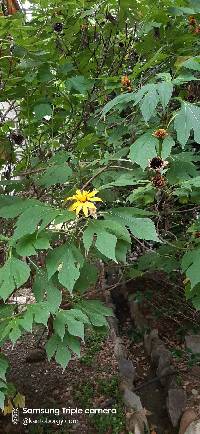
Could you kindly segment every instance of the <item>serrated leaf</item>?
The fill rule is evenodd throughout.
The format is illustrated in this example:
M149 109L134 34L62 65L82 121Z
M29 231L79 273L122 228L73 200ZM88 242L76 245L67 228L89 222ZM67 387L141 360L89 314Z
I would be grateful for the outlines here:
M163 109L165 109L169 102L172 96L173 90L173 84L170 82L164 82L164 81L162 82L157 84L157 89L160 99Z
M23 318L19 319L19 323L26 331L31 332L32 332L33 318L33 313L29 308L29 306L23 316Z
M157 92L157 86L152 84L153 85L149 85L149 88L142 100L142 101L140 104L140 108L145 122L148 122L151 117L155 114L155 110L158 104L159 100L159 96Z
M12 342L12 343L16 343L16 342L21 336L22 332L17 321L16 325L13 320L12 324L12 328L13 327L9 335L9 337Z
M47 116L51 116L52 114L52 108L50 104L46 103L42 103L34 106L33 110L37 119L37 120L41 120L43 117Z
M40 272L37 271L33 285L32 289L36 300L38 302L42 301L44 298L45 291L47 286L47 279L44 273L43 274L41 270Z
M157 138L153 136L151 132L147 132L141 136L131 145L130 150L130 156L131 160L141 166L143 170L148 166L148 164L149 160L150 160L157 155L157 149L159 142Z
M69 315L70 316L65 315L67 327L68 327L68 331L71 335L80 337L83 341L84 339L84 326L83 322L77 320L71 316Z
M43 324L46 326L47 324L48 319L50 315L50 311L49 306L47 302L41 302L32 306L32 310L34 314L34 318L36 323Z
M72 171L70 167L66 164L62 165L56 165L52 167L49 167L41 177L36 181L38 185L43 185L47 187L49 187L56 184L64 184L69 178L72 174Z
M96 248L105 256L110 259L111 259L116 262L117 262L116 259L115 251L117 242L117 238L116 236L104 231L105 232L99 233L97 234L97 238L95 244Z
M115 217L115 219L129 228L133 235L140 239L147 240L151 240L155 241L160 242L160 241L156 232L155 226L152 220L148 218L135 218L134 215L134 210L132 216L131 208L115 208L109 212L113 220Z
M200 71L200 56L194 56L196 57L192 57L188 59L181 64L181 66L192 70L199 71Z
M46 353L47 353L48 361L53 357L57 349L58 345L60 342L60 340L58 336L54 334L48 340L45 345Z
M6 380L6 377L5 377L7 369L8 369L9 364L6 357L2 354L0 354L0 377L2 380Z
M0 391L0 407L3 411L4 408L5 398L5 393L2 391Z
M71 359L71 354L70 352L64 344L60 343L59 342L57 349L55 357L55 360L65 369Z
M125 93L121 95L116 96L113 100L109 101L104 107L102 111L102 113L101 117L105 116L111 109L121 104L121 105L126 104L135 99L135 92L131 92L133 93Z
M51 313L55 313L58 309L61 303L62 299L62 294L60 290L50 281L50 283L49 281L46 288L47 296L47 302L50 307L51 311Z
M164 160L170 156L172 148L175 144L175 142L173 138L170 135L165 138L164 139L162 143L162 151L161 156L163 160L164 158Z
M67 334L66 334L63 341L65 345L66 344L69 347L72 352L76 354L80 357L80 340L74 336Z
M70 292L73 290L75 283L78 279L80 275L80 269L84 263L83 257L79 249L76 248L74 244L71 243L70 245L66 244L53 250L54 251L50 252L47 258L47 263L46 263L49 280L58 269L58 278L59 282L67 288Z
M28 234L33 234L38 228L40 231L44 230L47 225L52 222L59 213L59 210L54 209L50 207L40 204L38 204L30 208L29 208L22 213L18 219L16 224L16 228L12 238L14 242Z
M65 335L66 319L64 315L63 311L60 311L56 316L55 320L54 318L53 326L54 330L59 337L60 337L62 341Z
M96 267L93 264L89 263L85 263L81 269L80 271L80 275L78 279L75 284L74 289L75 290L82 293L83 292L96 284L98 276L98 271Z
M24 284L28 279L30 275L30 269L28 265L24 262L19 260L19 259L12 257L4 264L4 265L0 270L0 296L4 301L11 295L14 290L14 289L18 288Z
M174 123L174 127L177 133L177 138L181 145L184 147L188 140L192 130L194 134L194 140L198 143L200 143L200 107L190 103L183 102L181 106L181 108L178 112L175 117Z
M183 272L185 272L187 277L190 279L191 284L191 288L192 288L200 282L200 276L199 272L200 266L200 248L196 248L196 249L186 252L182 259L182 264L181 264Z

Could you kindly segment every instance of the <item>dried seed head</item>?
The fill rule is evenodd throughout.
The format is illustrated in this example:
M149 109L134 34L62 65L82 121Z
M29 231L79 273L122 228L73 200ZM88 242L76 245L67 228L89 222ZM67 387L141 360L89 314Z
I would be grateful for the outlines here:
M127 75L123 76L122 75L121 82L122 86L126 87L130 87L131 83L131 81L128 77Z
M195 238L200 238L200 231L198 231L194 233Z
M196 25L196 20L194 16L189 16L188 21L190 25Z
M11 133L11 138L13 142L19 145L21 145L24 140L24 136L20 133L14 132Z
M157 188L161 188L165 187L166 183L166 181L165 177L164 177L159 173L155 175L151 180L153 185Z
M168 132L164 129L160 128L161 129L156 130L152 135L158 138L163 139L168 136Z
M168 165L168 162L159 157L154 157L150 160L149 161L149 168L154 170L159 171L161 170Z
M58 32L62 32L63 28L63 24L58 22L59 23L55 23L53 27L54 31L60 33Z

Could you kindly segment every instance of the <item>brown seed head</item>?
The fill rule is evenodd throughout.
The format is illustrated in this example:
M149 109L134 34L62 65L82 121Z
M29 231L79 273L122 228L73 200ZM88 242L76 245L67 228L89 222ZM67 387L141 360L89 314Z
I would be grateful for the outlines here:
M166 180L164 176L163 176L159 173L155 175L151 180L153 185L157 188L161 188L165 187L166 183Z
M152 135L158 138L163 139L168 136L168 132L164 129L160 128L161 129L156 130Z
M153 157L150 161L149 159L149 165L148 163L149 168L154 170L159 171L161 170L168 165L168 162L159 157L155 156L157 157Z
M122 86L126 87L130 87L131 83L131 81L128 77L127 75L123 76L122 75L121 82Z
M189 16L188 21L190 25L196 25L196 20L194 16Z

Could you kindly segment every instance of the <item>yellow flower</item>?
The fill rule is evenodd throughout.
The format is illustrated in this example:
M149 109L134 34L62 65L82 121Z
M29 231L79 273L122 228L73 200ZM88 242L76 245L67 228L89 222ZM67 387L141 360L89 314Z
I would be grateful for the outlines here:
M94 190L91 192L85 190L81 191L82 190L77 190L75 195L66 198L65 201L69 201L71 200L75 202L71 204L68 209L71 211L76 211L77 216L82 211L86 217L88 217L88 213L90 213L90 215L95 216L96 214L96 207L93 202L102 202L101 198L94 196L96 195L98 191Z

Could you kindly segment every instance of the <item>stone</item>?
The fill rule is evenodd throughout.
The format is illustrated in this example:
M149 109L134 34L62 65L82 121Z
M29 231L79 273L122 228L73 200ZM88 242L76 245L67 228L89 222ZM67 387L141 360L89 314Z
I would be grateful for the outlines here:
M191 423L197 419L197 416L194 410L192 409L187 409L184 413L181 419L179 431L179 434L185 434L186 431L188 427Z
M177 388L171 388L168 390L167 403L167 409L169 417L173 426L173 427L177 427L178 424L184 410L185 410L186 404L186 393L184 389L180 387L175 387Z
M176 376L175 372L175 368L174 367L170 365L170 366L163 367L162 369L157 368L156 374L158 377L162 386L169 386L167 385L171 384L172 378Z
M120 376L126 378L128 378L131 382L133 384L136 374L136 369L133 365L132 361L128 360L124 358L119 360L119 368Z
M191 334L190 335L186 335L185 338L186 347L192 351L192 353L196 354L200 354L200 335L196 334L197 335Z
M119 360L125 358L126 354L126 350L123 344L123 342L121 338L117 337L115 340L114 350L114 354L117 360Z
M159 360L161 356L162 353L164 358L164 355L167 350L168 351L165 346L163 342L159 340L155 343L153 343L151 354L151 358L153 365L158 366L159 364Z
M126 407L135 411L139 411L143 410L143 408L139 396L134 393L127 388L124 390L123 399L124 403Z
M139 330L143 330L148 327L148 324L141 311L140 310L138 303L133 299L129 299L129 306L131 319L133 320L135 325Z
M126 426L127 432L137 434L144 434L149 433L148 423L145 415L145 411L143 410L140 412L135 412L127 413L126 416Z
M194 421L189 425L184 434L199 434L200 432L200 420L196 421Z
M152 343L153 339L157 338L158 340L158 331L157 329L153 329L149 334L145 332L144 337L144 347L146 351L146 353L150 356L152 348Z

